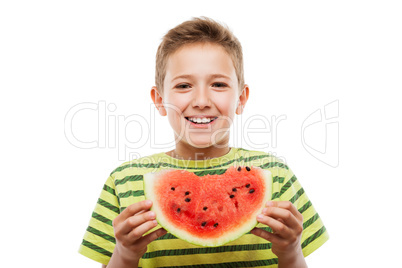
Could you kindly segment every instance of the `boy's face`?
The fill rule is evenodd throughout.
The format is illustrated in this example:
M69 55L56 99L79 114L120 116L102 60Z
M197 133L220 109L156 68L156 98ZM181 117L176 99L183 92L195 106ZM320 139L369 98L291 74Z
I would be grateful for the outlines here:
M230 57L220 45L208 43L204 44L197 43L183 46L168 58L162 97L154 86L151 91L151 96L161 115L167 115L175 134L176 143L184 143L185 147L205 148L214 145L228 145L229 139L229 129L234 117L235 113L240 114L248 98L248 88L247 84L241 92L238 87L238 82L234 66ZM191 122L201 120L201 123Z

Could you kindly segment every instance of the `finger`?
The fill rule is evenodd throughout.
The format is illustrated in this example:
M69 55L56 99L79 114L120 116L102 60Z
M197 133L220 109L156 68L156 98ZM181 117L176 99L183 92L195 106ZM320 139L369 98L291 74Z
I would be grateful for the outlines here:
M138 202L131 205L126 208L122 213L126 219L127 218L130 217L138 213L141 213L142 211L146 211L150 209L152 205L152 201L150 200L145 200Z
M125 209L116 217L115 222L116 225L124 221L128 218L142 211L148 210L150 209L152 205L152 201L148 200L144 200L133 204L129 206Z
M300 225L301 225L300 221L296 218L296 216L292 214L289 210L283 208L277 207L267 207L263 209L262 214L263 214L272 218L274 218L292 229L299 229Z
M266 207L276 207L288 210L299 220L303 221L303 217L302 215L293 204L292 202L288 201L268 201L266 205Z
M156 239L166 234L167 232L165 229L161 228L150 233L145 236L144 236L138 241L138 245L140 248L143 247L147 246L150 243Z
M125 234L127 234L131 232L131 231L139 226L144 223L148 221L154 220L156 217L156 216L155 212L151 211L146 212L141 214L136 214L136 215L129 218L121 225L120 233Z
M267 216L263 214L261 214L257 216L257 221L261 223L269 226L272 230L274 234L283 238L286 237L290 236L292 233L290 229L286 225L279 221L271 217Z
M138 212L133 215L138 215L146 212L149 210L142 210Z
M274 244L276 244L282 241L284 239L282 239L278 236L274 234L264 230L260 228L255 227L255 228L250 231L250 233L251 233L262 238L271 242Z
M148 200L146 200L133 204L129 206L115 218L112 222L116 237L120 237L130 232L134 225L130 225L130 221L127 221L127 219L134 215L139 214L139 212L147 210L152 206L152 201Z
M146 233L157 226L157 221L155 220L149 220L151 221L147 221L138 226L134 229L129 232L126 237L127 239L128 240L133 242L139 239Z

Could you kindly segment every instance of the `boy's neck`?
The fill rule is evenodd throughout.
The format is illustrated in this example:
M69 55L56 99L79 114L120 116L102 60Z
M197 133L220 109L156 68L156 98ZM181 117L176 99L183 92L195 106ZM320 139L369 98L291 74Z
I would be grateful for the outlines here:
M166 153L167 154L172 157L175 158L182 160L206 160L208 159L220 157L227 154L232 149L228 146L227 146L220 148L214 147L216 146L212 146L205 148L196 148L189 146L177 145L175 149Z

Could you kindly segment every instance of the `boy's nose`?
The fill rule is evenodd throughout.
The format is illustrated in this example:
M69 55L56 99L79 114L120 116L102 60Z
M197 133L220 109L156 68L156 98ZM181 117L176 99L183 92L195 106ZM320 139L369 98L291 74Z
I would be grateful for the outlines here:
M196 89L195 92L193 100L193 107L200 107L198 108L203 109L206 107L210 107L211 105L211 103L210 98L208 93L208 89Z

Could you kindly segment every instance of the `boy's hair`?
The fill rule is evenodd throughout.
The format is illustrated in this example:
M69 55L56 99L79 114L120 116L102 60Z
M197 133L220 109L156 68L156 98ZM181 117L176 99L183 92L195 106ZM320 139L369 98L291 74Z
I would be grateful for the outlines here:
M168 58L183 45L197 43L211 43L221 45L231 58L235 69L238 81L239 89L240 91L244 86L244 80L243 57L241 45L239 41L229 29L226 24L224 26L210 18L203 16L198 18L194 17L189 20L184 22L169 30L162 39L162 41L158 48L156 56L156 64L155 81L157 89L161 94L163 91L163 86Z

